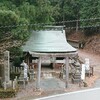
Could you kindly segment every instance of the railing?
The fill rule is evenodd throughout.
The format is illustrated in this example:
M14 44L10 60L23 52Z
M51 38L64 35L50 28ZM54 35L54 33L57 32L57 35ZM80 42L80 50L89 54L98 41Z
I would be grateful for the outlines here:
M24 67L17 67L14 66L10 67L10 73L19 73L23 71L24 69ZM27 69L30 70L31 70L31 68Z
M23 67L17 67L13 66L11 67L10 68L10 73L20 73L23 69Z

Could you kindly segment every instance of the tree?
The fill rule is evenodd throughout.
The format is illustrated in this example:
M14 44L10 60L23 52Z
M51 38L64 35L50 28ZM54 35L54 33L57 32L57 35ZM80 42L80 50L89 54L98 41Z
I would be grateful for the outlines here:
M27 38L28 40L28 38L30 35L29 29L28 24L29 26L29 21L28 20L24 18L20 18L19 22L19 26L15 29L13 29L11 33L12 33L13 37L16 39L25 41Z
M0 34L2 37L3 33L8 33L9 32L10 33L12 29L12 25L14 29L15 28L17 27L15 27L19 22L19 18L15 13L15 12L9 10L5 11L7 10L0 10ZM6 28L6 26L7 26L7 27ZM8 26L9 26L9 27L8 28Z
M37 23L49 23L53 21L54 21L53 15L54 11L53 13L54 8L50 3L50 1L48 0L37 0L36 3L36 7L35 5L36 9L36 19Z
M8 49L10 52L11 60L15 61L13 63L14 66L19 67L22 61L21 60L22 56L23 58L23 52L21 48L19 47L13 47Z
M80 18L83 19L97 18L99 18L100 16L100 1L96 0L85 0L83 3L82 10L81 8L80 14ZM100 19L94 19L90 20L82 21L81 24L82 28L84 26L88 26L88 28L84 28L86 34L88 35L92 35L94 33L98 33L99 29L100 31L99 27L91 27L94 26L98 26L100 22Z
M18 7L28 1L29 0L8 0L10 1Z
M100 7L99 6L100 2L97 0L85 0L85 2L83 2L83 6L80 12L81 17L80 15L81 19L86 19L93 18L97 17L95 18L99 17L98 18L100 17L99 10L100 12ZM94 25L98 22L96 21L90 21L92 22L88 21L84 21L83 23L82 21L82 25L85 25L83 26L88 25L93 25L94 23Z
M81 0L55 0L55 1L59 6L59 10L60 8L59 13L60 13L58 17L57 15L58 18L56 18L57 21L61 21L72 20L76 20L80 19L80 13L82 2ZM64 24L68 27L76 27L77 22L72 22L74 23L66 23Z
M65 16L65 20L76 20L80 19L80 13L79 13L81 8L82 2L79 1L81 0L67 0L66 2L65 0L64 8L63 6ZM73 27L76 26L76 21L74 24L73 22Z
M16 10L16 5L14 4L12 4L14 3L9 0L2 0L4 1L0 1L0 9L3 10L10 10L14 11L15 8Z
M36 13L35 6L34 5L30 5L30 4L26 2L27 3L25 3L22 5L18 7L17 11L19 11L19 16L22 18L24 18L28 20L30 24L31 23L35 23L36 19L35 15L36 17Z

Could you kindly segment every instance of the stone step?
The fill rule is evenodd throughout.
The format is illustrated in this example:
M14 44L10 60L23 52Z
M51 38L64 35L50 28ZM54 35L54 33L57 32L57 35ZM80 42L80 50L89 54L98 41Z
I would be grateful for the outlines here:
M43 73L43 78L52 78L52 74L50 73Z
M78 79L72 78L72 83L77 83L81 82L81 79Z

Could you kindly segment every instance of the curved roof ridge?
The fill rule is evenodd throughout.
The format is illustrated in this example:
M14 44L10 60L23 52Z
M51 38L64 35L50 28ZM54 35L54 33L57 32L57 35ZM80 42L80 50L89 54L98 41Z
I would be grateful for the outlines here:
M23 51L39 52L75 52L78 50L76 49L69 44L66 40L65 33L65 31L59 30L54 31L56 30L49 30L45 31L41 30L42 31L33 31L29 39L24 46L22 46Z

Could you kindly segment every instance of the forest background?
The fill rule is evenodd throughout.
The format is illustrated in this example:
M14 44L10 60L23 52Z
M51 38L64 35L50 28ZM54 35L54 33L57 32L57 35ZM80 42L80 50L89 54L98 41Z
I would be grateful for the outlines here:
M47 25L54 25L52 24L59 25L63 25L63 24L67 27L81 27L85 30L90 32L86 32L88 35L96 32L94 31L99 31L99 27L98 29L100 18L100 1L98 0L59 0L0 0L0 39L2 39L7 34L8 34L12 35L14 39L18 39L25 40L30 36L31 30L39 29L40 26ZM93 28L92 27L91 33L89 29L91 26L97 26ZM89 26L87 30L86 28L88 26ZM65 23L63 22L61 21L65 21ZM85 27L83 26L87 26ZM81 20L82 19L84 20Z
M98 35L100 33L100 29L99 26L100 26L100 0L0 0L0 55L2 55L5 50L8 50L11 51L11 55L16 56L16 55L19 56L20 55L21 56L22 53L20 47L30 36L32 30L39 30L39 29L44 28L40 26L45 26L45 25L64 25L67 31L66 34L68 34L68 30L70 30L72 32L74 30L76 32L84 33L85 35L92 36L93 34L97 34ZM89 46L90 45L92 48L91 48L94 52L95 50L100 50L100 49L97 49L98 45L94 48L94 45L93 46L91 46L94 43L94 44L98 44L99 42L97 41L97 43L94 42L88 42L88 43L92 43L91 45L90 44L88 44L87 49ZM94 39L88 41L91 41L94 40ZM95 38L95 40L97 40L97 38ZM18 59L16 61L18 61ZM2 58L2 56L1 57Z

